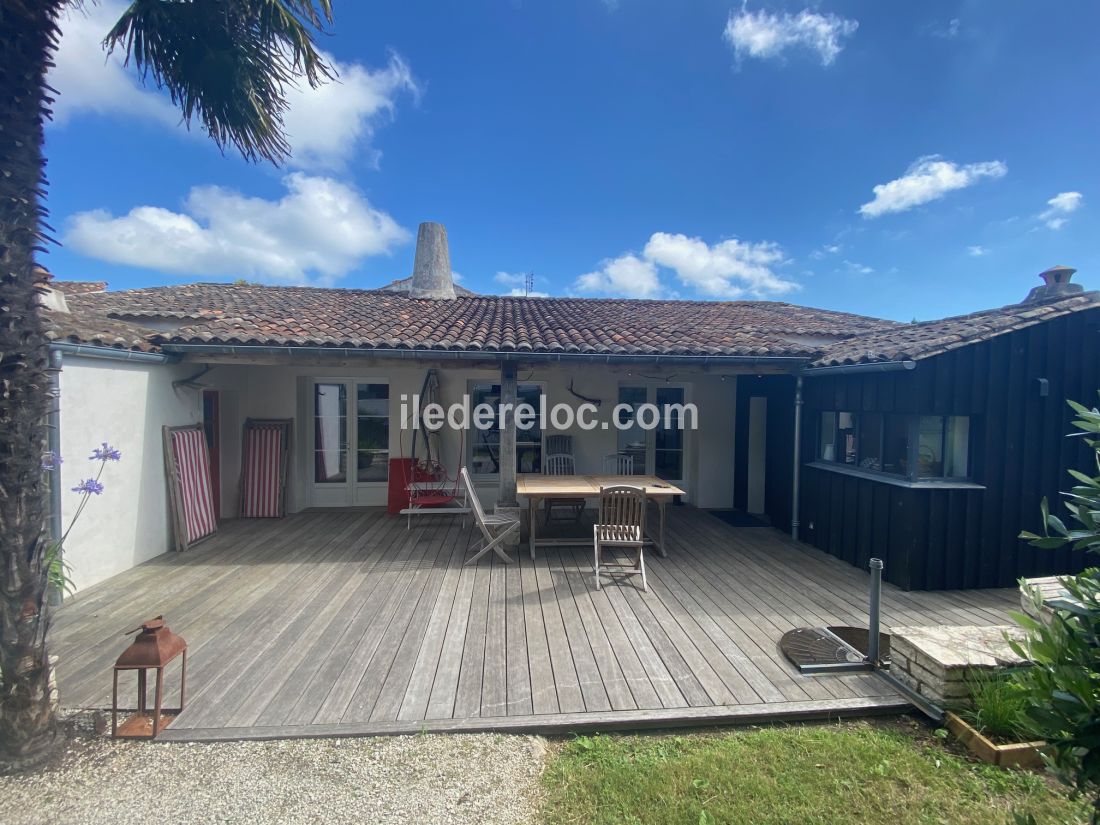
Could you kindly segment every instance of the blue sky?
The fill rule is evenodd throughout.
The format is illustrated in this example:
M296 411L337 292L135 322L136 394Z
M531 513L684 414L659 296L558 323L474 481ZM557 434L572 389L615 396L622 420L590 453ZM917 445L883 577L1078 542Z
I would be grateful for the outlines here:
M554 295L775 299L905 320L937 317L1019 301L1048 265L1071 264L1086 287L1100 288L1100 249L1097 245L1100 50L1095 48L1100 6L1086 0L1033 4L973 0L900 4L835 0L818 3L610 0L336 3L336 24L320 45L337 62L343 80L316 93L293 94L287 123L295 158L285 167L253 166L182 128L168 102L98 50L97 42L121 8L117 0L105 0L68 19L53 83L61 92L57 122L47 129L51 220L64 242L44 262L61 278L107 280L115 288L238 278L274 283L372 287L410 274L416 224L433 219L448 226L453 267L474 291L508 293L524 272L535 272L537 291Z

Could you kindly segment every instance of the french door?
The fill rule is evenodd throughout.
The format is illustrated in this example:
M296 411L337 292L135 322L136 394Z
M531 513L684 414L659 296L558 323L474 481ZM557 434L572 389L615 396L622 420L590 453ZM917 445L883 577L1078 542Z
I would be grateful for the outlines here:
M310 387L309 467L312 506L332 506L378 505L385 502L389 460L389 386L386 381L374 379L315 379Z
M630 405L630 410L619 417L630 426L618 430L618 452L633 457L634 475L654 475L671 482L682 482L686 475L685 462L686 450L681 407L686 401L684 386L656 385L619 386L619 403ZM643 426L644 415L640 415L640 408L644 405L655 407L658 413L657 427L652 428Z

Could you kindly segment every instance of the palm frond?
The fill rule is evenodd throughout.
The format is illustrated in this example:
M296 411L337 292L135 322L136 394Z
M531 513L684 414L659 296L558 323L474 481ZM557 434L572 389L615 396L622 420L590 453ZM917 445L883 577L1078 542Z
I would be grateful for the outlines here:
M314 89L336 75L314 46L314 39L332 20L331 0L134 0L105 38L104 45L110 52L121 47L142 77L166 89L188 125L196 118L221 149L232 143L250 161L265 159L279 165L289 156L290 148L283 131L283 115L287 108L286 87L303 77Z

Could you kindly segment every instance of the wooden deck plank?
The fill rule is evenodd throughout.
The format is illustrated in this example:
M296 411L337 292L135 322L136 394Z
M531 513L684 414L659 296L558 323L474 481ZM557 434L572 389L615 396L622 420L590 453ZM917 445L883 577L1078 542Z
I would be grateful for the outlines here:
M506 568L510 566L493 557L489 578L489 584L485 650L481 702L478 715L493 716L508 715L507 615Z
M397 716L401 720L422 719L426 717L427 709L448 627L448 620L454 605L463 565L452 565L446 571L430 616L423 632L423 641L417 654L409 684ZM461 533L456 539L456 546L464 553L469 544L469 536Z
M691 507L669 507L669 559L649 554L650 593L642 593L633 579L594 588L589 555L583 548L552 550L533 562L521 553L513 565L490 558L473 567L462 565L475 533L457 518L428 521L411 529L377 509L309 511L280 520L229 521L215 537L189 553L165 555L82 593L62 606L53 633L64 707L103 707L109 703L110 666L127 641L119 632L160 611L189 642L189 705L165 736L181 740L410 732L417 730L580 730L764 719L895 709L904 704L886 681L868 672L805 678L780 654L777 640L789 627L865 623L867 574L768 528L736 528ZM884 587L883 621L893 624L1003 624L1016 601L1013 591L910 593Z
M431 587L433 582L440 582L445 568L439 561L447 557L447 549L440 540L443 530L438 519L425 530L418 544L423 545L425 551L421 557L432 561L414 567L410 584L405 596L399 603L362 675L361 679L341 719L342 722L356 722L369 720L371 715L393 666L402 643L408 634L414 617L425 593L429 593L431 602L435 600ZM431 603L427 602L422 610L425 622ZM419 628L415 631L417 642L421 639ZM410 655L410 663L415 659Z
M532 677L527 645L527 631L523 595L520 563L504 565L505 599L506 689L506 715L529 715L533 713L532 694Z
M568 576L561 562L560 547L554 552L545 553L545 560L548 574L551 580L577 675L586 711L595 712L610 710L617 705L610 700L609 691L614 692L623 709L633 706L633 701L629 694L613 657L605 658L605 668L608 682L604 681L604 673L597 663L595 648L588 634L597 639L602 635L602 627L596 624L587 629L577 608L577 600Z
M422 629L428 622L434 608L447 571L460 565L466 553L468 545L466 534L457 518L451 517L451 524L447 525L442 547L426 577L420 578L424 585L415 609L406 625L406 630L370 716L371 720L391 720L397 717L408 690L418 656L424 641Z
M603 628L603 632L622 672L636 707L643 709L650 708L661 708L663 705L631 641L606 596L595 598L591 590L583 587L583 583L589 580L591 574L586 556L579 549L574 549L572 554L575 574L582 582L582 586L573 588L574 597L588 603ZM680 696L679 705L685 704Z
M530 678L532 707L535 714L559 713L558 693L555 684L555 674L550 657L549 646L535 574L535 562L525 558L523 553L518 553L517 564L520 568L520 580L522 592L526 641Z
M549 571L545 553L532 563L553 672L553 681L556 687L559 708L561 713L583 712L585 708L584 698L580 685L580 678L574 662L559 605L559 598Z

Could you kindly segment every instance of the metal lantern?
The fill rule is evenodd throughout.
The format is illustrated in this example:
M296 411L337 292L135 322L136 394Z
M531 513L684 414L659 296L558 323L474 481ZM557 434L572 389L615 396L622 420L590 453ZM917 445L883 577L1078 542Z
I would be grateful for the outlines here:
M187 642L168 628L162 615L143 623L140 628L129 632L138 634L131 645L120 655L113 668L112 721L112 736L116 738L154 738L184 707L187 648ZM119 724L118 688L120 671L137 671L138 695L136 712ZM164 674L166 666L181 654L180 705L175 709L165 709L163 705L164 693ZM147 707L147 674L149 670L155 670L154 708L151 714Z

